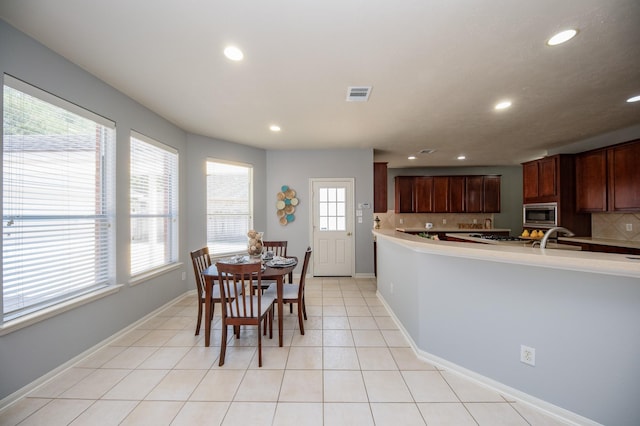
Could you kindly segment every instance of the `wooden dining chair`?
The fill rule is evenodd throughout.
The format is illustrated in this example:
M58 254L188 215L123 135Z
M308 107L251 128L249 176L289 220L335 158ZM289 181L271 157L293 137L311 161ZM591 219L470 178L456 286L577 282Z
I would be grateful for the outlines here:
M268 295L263 295L261 291L254 292L250 289L253 282L261 285L261 263L230 264L218 262L216 266L218 270L218 277L222 302L222 333L221 350L219 360L219 366L224 365L225 358L228 326L232 326L237 339L240 334L240 325L257 326L258 346L258 359L259 367L262 367L262 341L261 324L266 321L269 327L269 338L273 338L273 307L276 296Z
M304 335L304 329L303 320L307 319L304 291L305 287L305 279L312 251L310 247L308 247L305 253L299 284L283 285L283 303L297 304L299 325L301 334ZM271 285L264 293L262 297L266 296L277 297L277 289L275 285Z
M213 264L212 263L209 252L208 247L203 248L191 251L191 257L194 271L198 301L198 314L195 335L198 335L200 330L205 301L205 287L206 283L202 272ZM212 305L211 314L209 321L213 320L215 305L215 303L220 303L221 301L219 286L214 281L212 288Z
M263 241L263 248L264 250L273 252L273 256L287 257L287 241ZM260 287L263 292L275 281L271 280L265 280ZM290 284L292 281L292 272L288 279ZM253 289L258 289L254 282Z

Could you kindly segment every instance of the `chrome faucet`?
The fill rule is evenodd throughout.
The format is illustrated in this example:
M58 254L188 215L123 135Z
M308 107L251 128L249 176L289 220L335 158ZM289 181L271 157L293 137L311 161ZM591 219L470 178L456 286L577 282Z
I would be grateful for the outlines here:
M552 234L556 232L559 234L561 233L565 235L570 237L575 235L574 233L566 228L562 227L554 227L550 229L544 234L544 235L540 243L540 248L544 249L546 246L548 240Z

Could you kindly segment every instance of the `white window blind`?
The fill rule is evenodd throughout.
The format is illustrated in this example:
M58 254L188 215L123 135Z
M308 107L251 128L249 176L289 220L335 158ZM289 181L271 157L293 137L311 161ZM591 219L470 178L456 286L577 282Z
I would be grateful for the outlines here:
M207 244L212 255L221 255L246 251L247 247L247 233L252 227L252 167L248 165L236 164L213 160L207 160Z
M131 275L135 276L177 262L178 255L178 154L176 150L138 133L132 132L130 148L130 209L131 231Z
M4 75L3 92L3 166L2 205L3 225L2 248L2 319L7 321L102 287L113 284L113 175L113 157L115 127L112 122L9 76Z

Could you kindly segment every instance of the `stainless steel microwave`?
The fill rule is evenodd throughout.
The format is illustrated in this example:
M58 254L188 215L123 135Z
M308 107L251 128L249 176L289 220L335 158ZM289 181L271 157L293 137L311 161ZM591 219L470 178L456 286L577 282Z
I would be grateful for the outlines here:
M532 204L523 204L523 226L525 227L549 228L557 226L557 203L536 203Z

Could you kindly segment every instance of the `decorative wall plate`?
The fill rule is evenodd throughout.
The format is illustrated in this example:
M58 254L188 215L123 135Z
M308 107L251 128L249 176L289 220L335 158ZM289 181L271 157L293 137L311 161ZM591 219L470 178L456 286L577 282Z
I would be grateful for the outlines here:
M279 219L279 223L282 225L286 225L295 220L294 211L295 213L296 207L300 201L296 196L296 191L292 189L287 185L281 185L281 191L276 194L277 202L276 200L277 215Z

